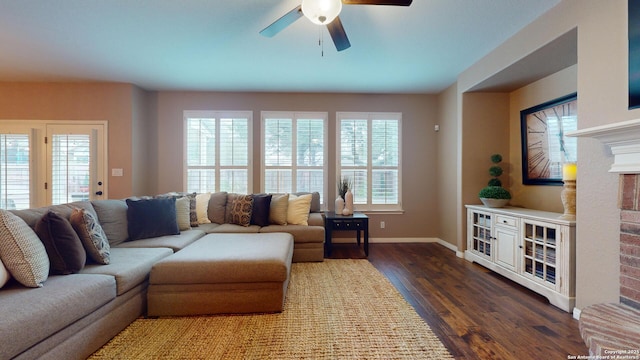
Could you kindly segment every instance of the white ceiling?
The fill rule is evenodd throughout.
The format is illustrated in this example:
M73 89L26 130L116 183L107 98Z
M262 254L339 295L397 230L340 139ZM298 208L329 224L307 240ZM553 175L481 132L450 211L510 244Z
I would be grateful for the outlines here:
M183 90L305 92L404 93L435 93L452 84L460 73L561 0L414 0L410 7L344 5L340 17L352 45L350 49L337 53L326 29L312 24L304 17L271 39L259 35L259 31L299 4L298 0L0 0L0 81L102 81L131 83L150 90ZM324 56L318 42L324 37Z

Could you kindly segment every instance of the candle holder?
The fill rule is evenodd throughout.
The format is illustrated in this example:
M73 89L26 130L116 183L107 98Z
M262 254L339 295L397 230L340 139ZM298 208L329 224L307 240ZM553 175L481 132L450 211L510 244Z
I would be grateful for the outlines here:
M571 220L576 220L576 180L564 180L564 184L563 189L561 193L561 198L564 209L564 214L559 217L560 219Z

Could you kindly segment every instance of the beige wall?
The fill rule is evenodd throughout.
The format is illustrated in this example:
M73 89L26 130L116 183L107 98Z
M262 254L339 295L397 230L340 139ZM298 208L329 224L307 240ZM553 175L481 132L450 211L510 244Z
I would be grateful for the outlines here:
M391 238L407 240L434 237L438 237L437 204L437 177L433 174L437 168L436 134L433 129L436 122L436 97L431 95L311 94L287 93L230 93L208 92L159 92L157 99L158 129L158 144L151 154L158 157L157 192L184 190L183 167L183 110L248 110L253 112L253 192L260 192L260 111L326 111L329 115L328 145L329 149L328 167L329 171L328 202L335 200L335 146L335 112L342 111L403 112L402 157L404 171L402 175L404 214L370 214L370 233L373 238ZM385 229L380 228L380 221L385 221Z
M520 111L563 96L576 92L577 88L577 64L566 69L510 93L510 107L509 136L510 140L509 161L511 165L511 170L509 174L511 180L509 188L513 197L510 203L511 205L547 211L564 212L560 198L561 186L522 185L522 160Z
M131 160L132 148L131 121L132 117L132 86L127 84L79 83L14 83L0 82L0 119L23 120L105 120L109 122L108 147L108 165L109 173L108 184L109 198L122 198L132 194L132 164ZM124 177L111 177L110 168L124 168Z
M460 177L458 173L458 140L459 128L457 124L458 114L457 88L455 83L438 96L437 119L440 129L436 135L437 153L437 169L436 173L438 194L437 209L438 218L439 238L461 250L457 243L464 237L457 232L458 214L458 202L460 183Z

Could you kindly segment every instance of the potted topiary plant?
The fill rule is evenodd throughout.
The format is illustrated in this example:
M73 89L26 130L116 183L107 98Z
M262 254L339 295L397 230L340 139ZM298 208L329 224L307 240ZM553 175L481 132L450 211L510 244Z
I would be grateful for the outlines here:
M490 157L493 164L489 169L489 173L492 178L489 180L488 185L480 191L478 196L485 206L490 207L502 207L506 205L511 198L510 192L506 189L502 187L502 183L499 177L503 172L502 167L498 165L502 160L502 156L499 154L495 154Z

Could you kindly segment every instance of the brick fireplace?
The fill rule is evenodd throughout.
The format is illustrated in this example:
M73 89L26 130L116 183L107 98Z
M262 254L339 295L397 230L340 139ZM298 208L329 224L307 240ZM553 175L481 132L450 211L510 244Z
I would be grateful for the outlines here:
M620 174L619 199L619 205L621 210L620 221L620 302L627 305L640 309L640 174Z

